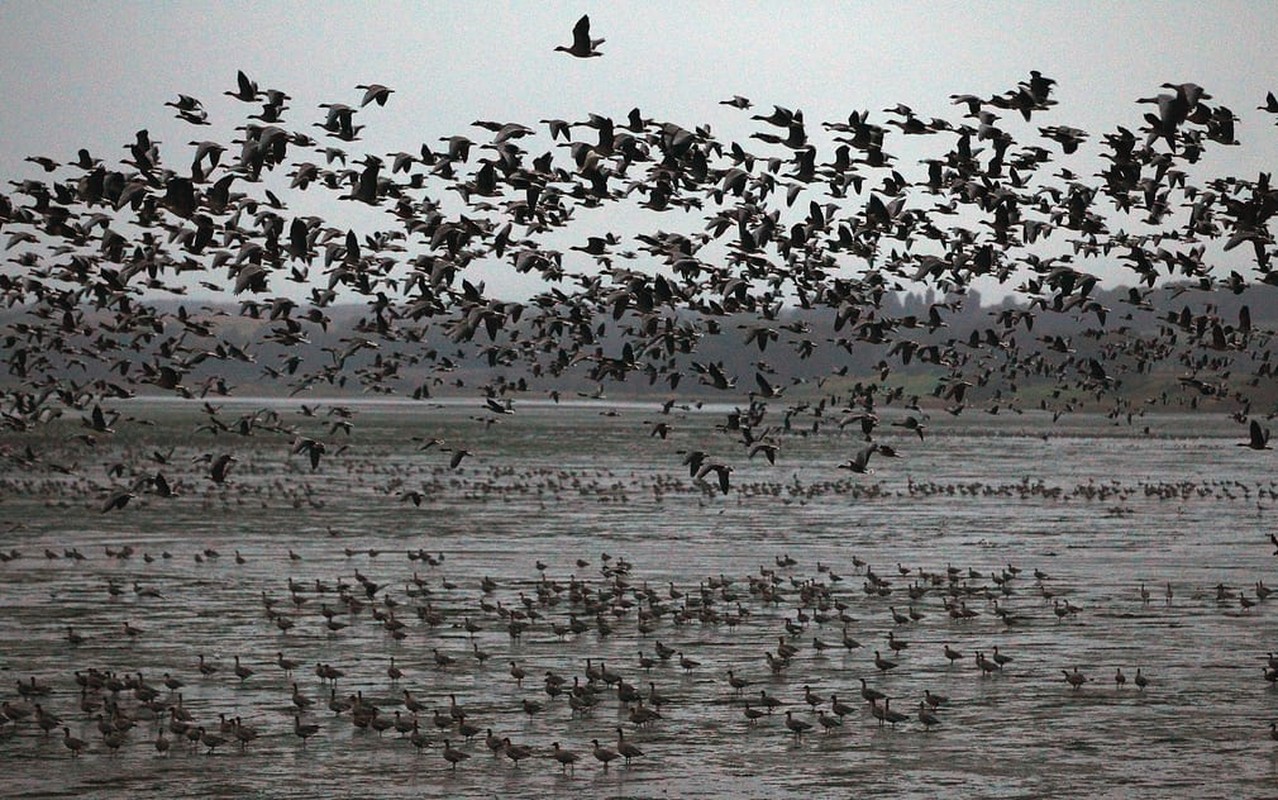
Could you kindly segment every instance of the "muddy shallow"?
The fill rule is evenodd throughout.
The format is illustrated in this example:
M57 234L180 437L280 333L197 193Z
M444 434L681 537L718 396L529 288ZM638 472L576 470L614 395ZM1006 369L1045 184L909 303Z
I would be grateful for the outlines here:
M151 413L161 424L125 431L91 451L52 434L37 441L42 465L0 472L0 548L22 556L0 564L3 699L61 717L47 737L30 716L0 728L9 796L315 796L320 794L522 796L585 792L610 796L933 796L963 792L986 797L1256 795L1272 788L1278 763L1267 731L1278 697L1261 670L1274 641L1271 602L1243 608L1239 593L1256 602L1256 581L1272 581L1273 455L1238 448L1231 423L1195 418L1153 418L1149 436L1083 416L1055 426L1046 418L931 420L926 443L896 429L884 434L906 457L874 460L871 476L837 469L860 444L851 436L784 437L775 467L690 419L665 442L648 435L655 408L631 406L556 408L530 406L486 428L471 405L359 407L350 439L284 405L280 417L330 444L316 472L276 433L239 437L192 434L200 415L166 406ZM660 719L638 727L611 686L582 714L544 690L546 671L586 684L587 658L641 690L664 695ZM380 734L328 709L331 688L315 674L317 663L340 668L336 696L360 695L384 719L411 720L403 690L423 702L421 752L392 728ZM260 734L241 750L232 739L212 752L175 741L166 758L152 744L180 696L181 707L209 731L238 716ZM141 493L123 510L101 513L117 461L181 484L178 498ZM434 722L449 715L451 694L469 722L534 750L519 764ZM728 495L690 480L677 449L706 449L735 465ZM128 688L81 692L76 673L137 677L161 692L153 712ZM881 726L861 697L860 678L889 697L907 721ZM113 755L98 728L103 700L134 722ZM590 741L616 749L619 727L644 755L602 769ZM826 734L804 693L807 685L828 715L832 693L855 709ZM234 452L229 481L218 487L195 457ZM950 697L929 731L915 717L925 690ZM294 733L293 685L311 703L300 719L321 729L304 744ZM784 705L752 725L743 712L763 691ZM415 436L472 451L456 471L439 444L422 450ZM660 643L699 663L684 670L677 655L643 670ZM551 757L554 741L581 757L568 775ZM782 639L799 650L774 673L767 659ZM974 655L1011 655L1004 669L983 675ZM444 738L470 755L452 771L442 755ZM518 639L509 634L510 610L535 613ZM24 699L16 686L34 676L51 694ZM863 563L891 588L886 597L870 593ZM785 727L785 710L814 727L798 738ZM63 724L87 745L79 759L64 745ZM1089 680L1074 691L1061 672L1077 667ZM977 613L963 619L946 612L947 597ZM739 696L727 683L727 669L750 682ZM292 675L277 666L277 653L301 663ZM861 648L846 650L839 613ZM512 659L528 673L521 687L509 673ZM1058 618L1053 605L1067 600L1080 610ZM992 597L1016 619L1009 625L996 616ZM165 672L184 683L176 693L163 687ZM876 669L875 649L899 666ZM557 636L575 617L587 630ZM912 601L907 588L922 581L928 590ZM891 653L887 634L909 646ZM201 675L199 654L218 671ZM235 656L252 674L235 676ZM964 654L951 665L944 645Z

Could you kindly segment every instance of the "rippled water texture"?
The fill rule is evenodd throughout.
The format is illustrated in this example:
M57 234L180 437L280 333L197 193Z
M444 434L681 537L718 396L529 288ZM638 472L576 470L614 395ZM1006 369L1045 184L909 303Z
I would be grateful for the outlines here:
M753 459L728 435L708 435L714 418L673 416L669 440L648 436L657 408L599 404L561 408L524 406L486 427L474 403L452 406L358 406L350 436L283 405L281 420L327 441L329 451L315 473L281 434L194 434L200 412L168 406L123 410L160 421L154 428L128 425L90 450L55 431L31 441L42 461L32 468L6 461L0 493L0 548L22 556L0 564L0 666L10 707L41 706L62 720L47 737L30 717L0 727L5 796L354 796L730 796L1235 797L1274 793L1277 763L1267 724L1278 715L1278 696L1261 669L1274 646L1272 601L1244 610L1237 595L1256 600L1256 581L1272 580L1273 454L1235 446L1242 431L1226 419L1163 416L1120 428L1101 418L1016 416L930 420L927 441L885 424L883 437L905 457L872 459L870 476L837 469L862 443L849 434L784 435L776 465ZM611 687L582 715L544 689L547 670L585 685L587 661L664 698L659 719L638 727ZM404 689L426 706L418 721L431 742L420 752L392 728L381 735L329 710L330 690L314 672L321 662L342 670L335 696L361 695L385 719L410 720ZM181 707L208 730L238 716L260 734L244 748L175 746L162 758L152 743L180 696ZM153 711L126 687L113 700L134 723L113 756L97 726L106 689L81 694L75 672L136 676L161 691ZM100 513L116 462L162 470L180 496L138 495L124 510ZM736 466L728 495L692 482L677 450L707 450ZM534 749L522 763L491 755L483 733L467 743L447 718L454 700L471 723ZM628 766L595 761L591 739L615 749L618 729L644 752ZM909 719L881 726L861 698L861 677ZM854 708L827 734L805 698L805 685L828 715L833 694ZM194 458L205 452L239 459L220 488ZM321 728L305 745L294 734L293 684L312 704L300 718ZM925 690L949 697L929 731L915 717ZM783 705L751 726L743 712L765 692ZM700 663L681 669L678 655L643 670L639 655L655 659L658 643ZM985 676L974 659L996 647L1014 660ZM554 741L582 757L569 775L550 757ZM470 755L453 772L442 755L444 738ZM799 650L775 673L768 664L782 640ZM33 678L52 693L24 699L16 685ZM64 745L62 725L88 745L79 759ZM885 597L867 592L866 568L891 586ZM814 728L798 738L785 727L785 710ZM511 611L530 615L519 639L508 632ZM952 598L978 615L954 619L943 604ZM1077 667L1089 681L1074 691L1061 672ZM750 682L739 696L727 683L728 669ZM289 676L277 664L277 652L302 664ZM399 641L374 614L403 623ZM472 451L454 471L448 447ZM512 660L528 672L521 687L509 672ZM196 668L200 654L219 670L206 676ZM163 687L165 672L185 684L175 693ZM1059 618L1053 609L1066 600L1079 610ZM1141 692L1132 682L1139 667L1151 684ZM575 617L585 632L555 634ZM899 666L877 670L875 649ZM145 460L174 447L166 466ZM892 653L888 633L909 647ZM253 674L236 677L234 657ZM945 644L964 655L950 665Z

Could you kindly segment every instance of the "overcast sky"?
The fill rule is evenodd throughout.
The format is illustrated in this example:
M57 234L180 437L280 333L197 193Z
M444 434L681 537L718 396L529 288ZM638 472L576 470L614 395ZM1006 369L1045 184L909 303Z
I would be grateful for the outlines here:
M0 169L5 181L36 172L22 157L36 153L67 161L82 146L114 162L138 128L148 127L166 154L208 133L175 120L163 104L183 92L205 100L217 136L242 121L247 108L220 94L235 87L237 69L293 96L287 123L301 129L322 118L321 101L359 102L358 83L380 82L396 89L386 107L361 111L367 152L410 150L445 134L477 132L466 127L476 118L535 124L545 117L581 120L591 111L621 118L635 105L648 116L745 136L744 115L717 102L740 93L766 111L773 103L804 110L808 121L843 120L854 109L880 110L901 101L924 116L961 117L948 98L952 93L996 94L1013 87L1034 68L1057 80L1057 107L1034 124L1072 125L1092 132L1091 148L1114 125L1140 126L1139 97L1155 95L1161 82L1194 81L1241 117L1237 134L1244 146L1231 149L1222 168L1244 176L1278 166L1278 133L1270 116L1256 110L1269 90L1278 89L1278 48L1273 45L1275 6L1265 2L1079 3L732 2L324 3L269 2L53 3L0 1L0 45L8 60L0 84ZM570 43L572 25L586 11L605 56L581 61L552 49Z

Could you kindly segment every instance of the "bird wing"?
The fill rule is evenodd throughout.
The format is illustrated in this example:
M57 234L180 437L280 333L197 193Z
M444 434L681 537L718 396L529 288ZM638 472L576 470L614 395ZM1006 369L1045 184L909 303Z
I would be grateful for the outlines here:
M583 52L588 52L592 45L589 32L590 23L588 15L583 14L581 18L576 23L573 30L573 49Z

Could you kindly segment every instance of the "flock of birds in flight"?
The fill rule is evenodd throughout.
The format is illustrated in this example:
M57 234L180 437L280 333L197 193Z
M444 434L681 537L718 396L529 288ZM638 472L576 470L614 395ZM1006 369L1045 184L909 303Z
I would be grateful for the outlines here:
M1254 328L1247 305L1229 320L1216 312L1214 291L1277 283L1269 221L1278 204L1269 176L1190 179L1209 148L1236 146L1235 114L1195 83L1164 84L1136 131L1120 126L1100 138L1101 171L1089 177L1054 163L1087 145L1091 134L1065 125L1036 125L1055 106L1053 79L1036 72L999 95L954 94L959 121L923 116L904 104L819 125L834 147L827 153L801 110L775 106L746 141L723 141L710 128L646 118L637 107L621 120L593 112L581 121L542 119L553 146L535 156L536 129L518 122L476 120L476 131L391 154L355 153L369 109L388 104L393 88L361 83L359 105L328 101L310 130L288 126L290 94L261 87L241 71L229 97L254 108L231 142L193 140L185 168L142 128L117 165L81 150L73 161L31 156L50 178L11 181L12 195L0 195L0 225L11 265L0 278L4 306L22 311L4 327L3 427L23 432L74 410L141 394L222 395L235 390L218 365L253 365L294 394L352 389L390 394L415 375L417 399L465 386L454 373L469 353L490 368L478 391L497 414L514 411L512 399L540 388L557 400L562 382L643 383L675 394L693 378L696 393L744 403L738 417L749 450L775 460L779 445L773 409L802 378L785 370L823 349L882 354L874 373L836 396L786 403L783 424L858 421L869 444L843 466L865 472L871 454L894 454L873 439L881 408L902 403L921 438L925 412L890 379L896 369L922 366L936 374L935 398L957 415L981 392L1014 411L1020 383L1045 380L1054 388L1042 406L1056 414L1108 400L1111 415L1141 413L1141 404L1118 391L1127 377L1174 366L1185 394L1218 402L1250 427L1247 447L1270 448L1249 393L1271 375L1270 332ZM1021 301L966 338L943 338L971 286L995 280ZM392 226L361 233L291 209L316 190L385 211ZM640 209L664 227L626 239L616 232L574 234L578 211L610 206ZM470 265L497 263L540 280L543 290L524 302L495 297L466 274ZM1100 278L1084 268L1089 259L1127 265L1134 280L1120 324L1094 294ZM707 337L731 337L759 351L752 382L698 353ZM366 303L356 323L316 359L296 349L327 333L333 310L360 298ZM194 278L208 292L233 298L259 331L246 342L223 307L181 303ZM897 137L927 137L946 142L916 178L891 150ZM939 293L925 315L892 316L884 299L915 288ZM1079 337L1033 336L1035 320L1056 314L1088 326ZM602 55L583 15L563 51L582 60ZM202 101L185 94L166 104L195 129L211 125ZM1156 308L1156 299L1210 291L1200 308ZM807 314L832 314L834 334L819 342ZM732 459L718 459L702 474L727 488ZM1212 263L1250 254L1253 279ZM1016 119L1036 126L1039 141L1019 141L1011 132ZM667 231L666 223L700 218L701 231ZM296 444L317 460L325 443L309 439ZM722 103L747 112L753 102L737 95ZM106 432L98 412L85 420L92 433ZM558 250L545 241L566 238L581 242ZM1160 296L1154 289L1171 278L1175 291ZM1278 114L1272 93L1259 109Z

